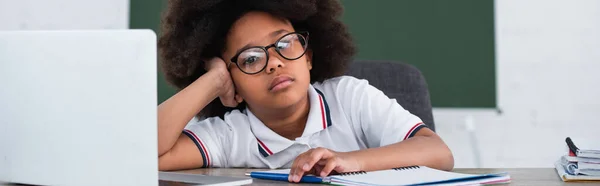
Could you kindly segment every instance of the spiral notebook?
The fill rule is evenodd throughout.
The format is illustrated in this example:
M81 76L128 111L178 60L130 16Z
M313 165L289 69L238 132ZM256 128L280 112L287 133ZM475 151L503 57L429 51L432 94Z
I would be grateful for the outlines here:
M483 174L467 174L450 172L434 169L424 166L410 166L387 170L367 172L362 171L345 173L324 177L318 177L309 175L302 178L301 182L318 182L337 185L379 185L383 186L392 185L471 185L492 184L509 183L511 179L507 173ZM283 170L275 170L251 172L249 175L254 178L287 181L287 176L290 170L286 169Z
M566 182L573 181L600 181L600 176L594 176L578 174L570 173L569 172L561 162L561 160L559 160L555 162L555 168L558 174L562 181Z

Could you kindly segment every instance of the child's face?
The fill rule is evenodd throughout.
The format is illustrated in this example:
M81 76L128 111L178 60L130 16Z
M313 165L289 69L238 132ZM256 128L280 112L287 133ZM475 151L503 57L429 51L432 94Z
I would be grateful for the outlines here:
M285 35L296 31L289 21L271 15L263 12L249 12L236 21L233 25L227 36L225 50L223 54L223 60L227 63L236 89L237 94L243 98L250 108L279 109L286 108L297 103L307 96L308 85L310 84L311 54L310 50L305 53L303 47L306 42L297 42L299 35L285 36ZM258 61L267 57L262 49L258 48L254 48L246 50L249 47L258 46L262 47L276 43L279 39L280 42L275 46L268 49L268 62L266 59L266 67ZM237 55L237 65L230 60ZM274 50L278 47L282 55ZM289 60L298 56L302 56L294 60ZM282 56L287 54L286 59ZM238 65L246 71L241 70ZM288 52L283 51L285 48Z

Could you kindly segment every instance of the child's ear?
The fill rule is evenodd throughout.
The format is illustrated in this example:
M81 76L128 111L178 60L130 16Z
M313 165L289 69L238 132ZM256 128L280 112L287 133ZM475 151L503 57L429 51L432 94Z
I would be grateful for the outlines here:
M312 68L312 50L308 49L306 52L305 56L306 54L306 56L308 69L311 70Z

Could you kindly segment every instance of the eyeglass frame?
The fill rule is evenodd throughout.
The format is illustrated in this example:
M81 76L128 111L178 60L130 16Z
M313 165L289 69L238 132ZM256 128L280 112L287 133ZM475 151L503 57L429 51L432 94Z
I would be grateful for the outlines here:
M269 59L269 49L275 47L274 49L279 56L280 56L287 60L296 60L304 56L307 51L308 47L309 33L308 31L297 31L299 32L294 32L288 33L284 35L278 39L273 43L265 46L252 46L241 49L240 52L239 52L230 59L231 63L235 63L238 69L244 73L250 75L257 74L265 70L268 65ZM261 49L265 52L266 56L266 60L265 64L261 69L256 72L252 73L248 73L241 68L237 62L237 58L245 51L252 48L257 48ZM281 52L276 48L276 44L278 43L284 38L292 34L296 34L302 36L305 40L306 45L302 54L295 58L288 58L281 54Z

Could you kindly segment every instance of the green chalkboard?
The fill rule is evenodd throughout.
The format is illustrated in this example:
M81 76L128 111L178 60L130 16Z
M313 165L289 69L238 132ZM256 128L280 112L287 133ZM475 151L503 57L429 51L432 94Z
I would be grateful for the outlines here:
M421 70L428 82L433 107L475 107L496 108L496 101L494 31L494 0L381 0L373 1L351 0L342 0L345 11L343 18L344 22L348 25L358 47L359 51L356 57L360 59L381 59L402 61L414 65Z
M160 23L161 15L162 11L166 8L167 4L167 0L130 0L130 20L129 24L130 28L135 29L141 28L154 30L157 35L160 35ZM158 103L160 104L171 96L176 93L176 89L168 84L165 79L163 75L159 70L158 77ZM157 65L160 70L160 66L161 65L157 64Z
M343 21L348 25L358 47L357 59L381 59L401 61L415 65L422 71L428 81L433 107L471 107L492 108L496 107L496 94L494 52L494 14L493 0L379 0L375 1L353 0L341 0L345 10ZM166 5L166 0L131 0L130 9L130 28L150 28L159 34L160 13ZM165 82L163 75L159 73L158 78L158 102L161 103L175 93L175 89Z

